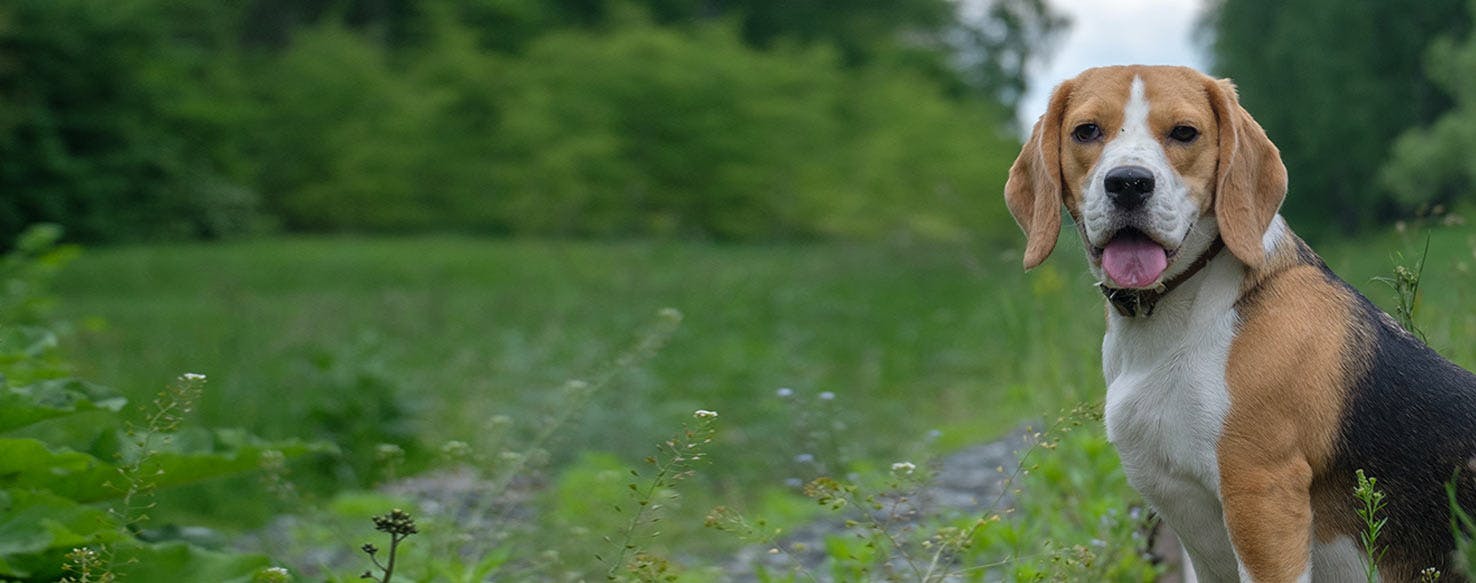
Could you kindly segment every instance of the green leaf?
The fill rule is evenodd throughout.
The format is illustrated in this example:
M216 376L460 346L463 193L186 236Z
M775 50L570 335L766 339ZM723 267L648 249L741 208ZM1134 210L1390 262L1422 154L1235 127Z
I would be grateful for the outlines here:
M99 500L110 497L113 492L103 493L103 483L118 476L114 467L90 455L66 449L54 451L40 440L25 438L0 438L0 451L5 451L6 455L0 457L0 488L13 489L46 490L63 497L83 502Z
M7 432L45 420L85 411L102 410L117 412L126 404L126 400L109 388L73 379L57 379L33 384L28 386L0 389L0 432Z
M38 571L46 572L61 566L60 556L71 548L116 540L119 532L114 523L103 510L83 505L50 493L16 490L0 490L0 576L26 577Z
M122 580L138 583L176 583L182 581L192 581L230 583L250 583L258 572L271 566L270 560L264 556L225 553L201 549L185 543L172 542L168 543L145 545L128 545L118 549L117 559L128 566L121 569Z
M142 462L136 475L146 477L153 487L168 488L254 470L258 468L264 451L279 451L290 459L309 453L333 451L329 445L296 441L266 442L235 431L199 431L178 433L172 441L150 444L151 453ZM64 448L52 449L40 440L25 438L0 438L0 450L7 454L0 457L0 488L39 489L81 502L94 502L120 497L127 486L115 465L88 454ZM138 455L137 451L124 453L124 459Z

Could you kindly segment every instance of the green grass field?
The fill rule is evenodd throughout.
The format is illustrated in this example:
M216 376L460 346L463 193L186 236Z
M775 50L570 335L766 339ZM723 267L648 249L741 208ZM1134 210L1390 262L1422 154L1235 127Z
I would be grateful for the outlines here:
M214 427L242 427L265 436L328 440L343 449L343 457L314 461L297 472L320 496L382 480L378 445L391 442L408 452L403 472L434 466L440 445L454 439L491 458L537 439L541 428L567 413L569 418L545 443L549 476L605 452L633 467L700 408L721 413L711 464L700 469L697 500L751 508L803 470L795 458L806 453L832 471L852 471L993 438L1027 420L1048 418L1078 403L1100 400L1101 301L1084 270L1077 242L1065 238L1050 264L1022 275L1016 250L964 246L831 244L743 246L691 243L577 243L430 237L401 239L327 238L123 247L88 251L57 280L60 316L77 324L64 347L83 377L111 384L141 403L180 372L206 373L211 379L194 421ZM1437 349L1467 367L1476 366L1476 234L1464 227L1435 230L1417 319ZM160 515L231 529L252 528L275 510L249 495L221 495L254 484L247 479L167 497ZM1422 237L1392 235L1319 247L1332 267L1385 307L1393 294L1369 278L1389 271L1393 252L1418 253ZM659 327L663 308L680 310L683 322L650 357L615 363ZM569 401L569 380L599 380L614 372L589 398ZM791 388L797 398L779 398L779 388Z

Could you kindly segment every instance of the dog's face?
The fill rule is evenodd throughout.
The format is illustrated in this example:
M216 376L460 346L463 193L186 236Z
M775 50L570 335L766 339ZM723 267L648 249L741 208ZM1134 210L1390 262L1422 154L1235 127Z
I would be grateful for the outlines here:
M1285 195L1287 175L1274 145L1238 102L1232 85L1186 68L1133 66L1090 69L1060 85L1011 170L1006 189L1007 205L1028 237L1024 266L1035 267L1050 254L1060 230L1060 208L1063 204L1078 226L1094 273L1108 286L1123 288L1152 288L1186 268L1218 235L1241 261L1256 267L1263 257L1262 237Z

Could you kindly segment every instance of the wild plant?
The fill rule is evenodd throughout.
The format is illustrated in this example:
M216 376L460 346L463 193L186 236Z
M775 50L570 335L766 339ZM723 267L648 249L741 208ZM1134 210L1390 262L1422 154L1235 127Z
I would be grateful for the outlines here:
M512 515L521 503L510 501L523 483L536 481L550 460L549 447L568 433L566 426L587 413L594 398L624 374L656 355L680 326L682 313L669 308L658 311L655 320L637 334L635 343L582 378L570 379L554 390L548 410L527 415L536 422L529 436L518 438L519 422L509 415L492 415L476 445L455 439L442 445L438 452L442 464L474 474L478 494L470 497L469 504L440 512L422 515L426 540L416 545L417 565L408 568L402 561L397 571L417 578L456 581L481 581L494 574L535 578L555 578L550 571L564 563L557 548L533 549L538 532ZM700 459L689 456L651 457L668 465L657 467L658 483L646 502L655 508L638 505L629 532L612 535L630 537L629 545L639 546L639 532L660 519L660 499L670 484L689 475L670 463L691 464ZM391 480L404 460L404 452L389 444L380 444L375 452L380 475ZM622 568L651 557L637 552L636 560L620 559ZM689 437L697 428L683 431ZM699 428L709 420L699 418Z
M1353 494L1360 504L1354 511L1363 522L1364 528L1359 535L1361 547L1364 553L1366 578L1369 583L1375 583L1379 580L1378 563L1388 549L1380 545L1379 540L1388 518L1380 515L1386 505L1384 493L1377 488L1377 478L1366 476L1364 470L1358 469L1356 473L1356 485Z
M1476 521L1460 503L1458 496L1459 486L1458 481L1462 479L1460 472L1456 472L1445 485L1447 496L1448 506L1451 512L1451 522L1450 527L1453 533L1456 546L1454 558L1463 572L1470 573L1476 568L1476 537ZM1476 466L1476 462L1470 465Z
M926 582L984 579L1013 571L1015 580L1135 580L1155 571L1143 556L1145 514L1131 508L1136 498L1112 498L1123 506L1119 509L1072 509L1090 483L1121 478L1113 451L1087 429L1099 426L1101 404L1081 404L1061 415L1044 431L1027 431L1027 447L1018 453L1019 464L1011 469L1000 467L1002 485L997 496L983 507L999 510L958 520L924 515L916 504L930 481L926 466L904 461L893 463L884 479L838 479L823 475L806 484L805 493L825 510L844 517L845 533L824 540L825 559L835 580L899 579ZM761 519L750 519L732 508L718 507L708 514L706 526L767 547L770 555L784 555L792 578L819 580L804 560L811 550L799 542L783 540L784 532ZM1012 506L1026 508L1030 519L1012 518L1004 498L1013 498ZM1094 523L1060 522L1064 517L1091 517ZM1036 460L1045 452L1054 452L1044 462ZM1089 452L1080 451L1085 444L1092 444Z
M1427 232L1423 249L1419 258L1412 266L1407 265L1402 253L1395 253L1393 272L1392 276L1379 276L1372 279L1386 285L1394 291L1395 297L1394 315L1399 323L1408 331L1416 336L1423 342L1428 343L1426 335L1415 323L1414 319L1420 285L1429 250L1430 234Z
M411 514L397 508L384 515L372 517L375 530L390 535L390 544L385 559L382 563L379 558L380 548L371 543L364 544L361 548L379 572L377 574L372 570L366 570L361 574L360 579L368 579L381 583L391 583L401 544L410 536L419 532Z
M64 583L110 583L116 580L116 576L108 570L105 561L95 549L84 547L77 547L67 553L62 568L66 574L60 581Z
M672 487L677 483L694 475L697 465L708 461L707 449L713 441L717 411L698 410L694 412L695 426L684 424L680 433L658 445L658 454L644 458L645 463L653 469L653 474L642 484L632 480L627 485L635 505L633 513L618 505L613 509L619 513L630 513L631 517L621 532L614 537L606 537L605 542L616 546L615 554L607 559L598 553L595 558L608 564L606 578L612 581L624 579L628 576L640 581L668 581L676 579L668 561L643 547L643 542L660 535L659 524L663 519L664 504L679 495ZM641 473L633 468L629 474L636 480L641 480Z

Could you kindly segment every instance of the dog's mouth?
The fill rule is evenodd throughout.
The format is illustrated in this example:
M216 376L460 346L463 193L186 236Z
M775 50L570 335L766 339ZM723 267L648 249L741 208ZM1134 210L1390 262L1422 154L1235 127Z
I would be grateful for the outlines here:
M1177 247L1171 250L1161 243L1138 229L1129 227L1114 233L1104 247L1091 246L1092 257L1102 268L1113 287L1128 288L1149 288L1155 286L1170 262L1178 253Z

